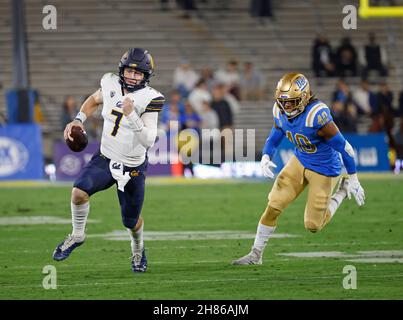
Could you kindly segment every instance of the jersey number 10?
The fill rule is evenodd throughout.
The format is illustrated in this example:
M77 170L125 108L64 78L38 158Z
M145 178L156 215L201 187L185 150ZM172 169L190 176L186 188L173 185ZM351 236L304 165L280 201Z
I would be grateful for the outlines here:
M293 137L291 132L287 130L286 134L291 143L293 143L300 151L308 153L315 153L317 150L316 146L310 142L310 141L307 137L303 135L298 133Z

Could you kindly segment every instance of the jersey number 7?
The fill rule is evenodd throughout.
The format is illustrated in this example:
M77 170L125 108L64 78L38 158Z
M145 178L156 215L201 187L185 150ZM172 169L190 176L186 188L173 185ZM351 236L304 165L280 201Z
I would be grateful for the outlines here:
M123 113L116 110L112 110L111 114L115 116L116 116L115 124L112 132L111 133L112 136L116 136L117 133L120 126L120 123L122 119L123 115Z

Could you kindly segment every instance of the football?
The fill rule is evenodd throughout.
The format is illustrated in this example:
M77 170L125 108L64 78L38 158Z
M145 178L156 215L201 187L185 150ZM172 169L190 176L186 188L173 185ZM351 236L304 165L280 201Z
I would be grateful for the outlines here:
M88 138L86 132L82 130L79 126L73 126L71 132L71 136L73 139L73 141L66 139L66 143L69 148L73 151L75 152L79 152L83 151L86 147L88 143Z

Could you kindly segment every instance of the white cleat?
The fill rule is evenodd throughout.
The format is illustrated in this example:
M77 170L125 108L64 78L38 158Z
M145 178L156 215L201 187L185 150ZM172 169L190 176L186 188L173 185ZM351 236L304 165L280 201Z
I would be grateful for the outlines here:
M262 252L255 248L252 248L252 251L246 255L236 260L232 261L232 264L235 265L261 265L262 263Z

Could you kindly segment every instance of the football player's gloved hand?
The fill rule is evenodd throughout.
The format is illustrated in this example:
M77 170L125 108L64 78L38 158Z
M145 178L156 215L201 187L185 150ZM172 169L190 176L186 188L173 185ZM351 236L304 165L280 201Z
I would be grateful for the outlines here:
M275 168L278 166L271 161L269 156L266 154L265 153L262 157L261 161L261 165L263 173L264 176L271 179L274 178L274 173L273 173L271 168Z
M364 190L360 184L359 180L358 179L357 174L351 174L353 175L349 175L349 178L347 182L347 195L349 199L351 199L351 195L353 195L358 205L361 206L364 204L365 199L365 195Z

